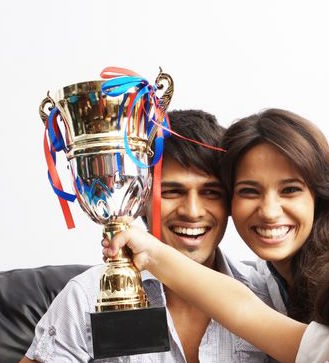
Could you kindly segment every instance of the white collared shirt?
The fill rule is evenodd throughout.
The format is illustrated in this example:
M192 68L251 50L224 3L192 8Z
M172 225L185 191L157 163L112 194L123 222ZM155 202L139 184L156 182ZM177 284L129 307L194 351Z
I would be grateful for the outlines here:
M99 291L99 279L105 269L105 265L99 265L91 268L69 281L65 288L60 292L51 305L46 314L42 317L35 330L35 337L26 355L29 358L44 362L66 363L71 362L88 362L90 358L87 346L87 337L85 312L95 312L95 306ZM273 360L253 346L230 332L215 321L211 320L202 339L199 349L199 363L215 363L246 362L250 363L267 362L275 362ZM171 351L128 356L97 360L99 363L186 363L184 351L168 309L167 310L169 337ZM263 301L273 307L265 280L253 267L240 264L232 264L217 248L216 255L216 262L218 270L241 281L254 291ZM166 306L166 300L163 285L148 272L142 272L143 285L151 306Z

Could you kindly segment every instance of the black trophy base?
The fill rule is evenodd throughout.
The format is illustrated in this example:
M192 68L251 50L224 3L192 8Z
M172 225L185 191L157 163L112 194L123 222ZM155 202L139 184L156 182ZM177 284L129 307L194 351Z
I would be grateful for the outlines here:
M87 313L87 321L89 321L88 331L90 340L90 349L91 356L95 359L105 358L166 351L170 350L165 306L132 310L124 310L95 313Z

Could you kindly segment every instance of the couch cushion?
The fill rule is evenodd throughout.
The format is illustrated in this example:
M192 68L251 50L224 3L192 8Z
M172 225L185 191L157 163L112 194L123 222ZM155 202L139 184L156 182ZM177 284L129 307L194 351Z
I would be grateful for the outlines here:
M86 270L90 266L80 265L65 265L61 266L47 266L36 268L11 270L11 271L0 272L0 359L1 363L9 363L18 362L22 357L30 345L34 336L34 329L36 324L46 311L54 298L63 288L70 279Z

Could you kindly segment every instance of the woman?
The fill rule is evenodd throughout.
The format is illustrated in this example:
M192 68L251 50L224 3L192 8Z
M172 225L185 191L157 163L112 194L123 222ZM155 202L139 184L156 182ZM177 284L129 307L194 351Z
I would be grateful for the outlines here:
M322 314L328 308L329 302L323 296L329 281L320 281L321 269L328 264L329 250L329 148L326 139L316 126L299 116L287 111L275 109L269 109L236 122L226 131L224 145L227 150L221 165L221 177L231 202L231 214L237 230L249 247L262 259L268 261L267 265L280 286L280 291L290 317L307 323L316 317L324 323L329 324L329 317ZM321 308L314 309L316 304L323 304Z
M325 138L315 126L295 114L280 110L268 110L238 121L229 128L224 139L224 146L228 150L221 165L222 179L232 203L232 216L238 231L247 244L262 258L269 261L268 266L280 285L280 291L290 316L307 323L314 319L325 324L329 322L328 303L329 217L329 149ZM116 253L116 244L128 243L135 254L134 260L139 268L147 268L170 288L187 298L232 331L280 361L293 362L306 325L286 317L268 308L245 288L229 278L207 270L180 256L166 246L157 242L146 244L146 237L140 238L141 234L127 232L114 239L112 253ZM329 358L329 329L312 322L305 333L296 362L320 362ZM193 284L187 285L185 270ZM323 269L328 271L326 275L321 274ZM208 280L207 285L203 284L204 278ZM208 290L212 283L215 289ZM317 341L312 341L312 334ZM326 342L321 345L321 339Z

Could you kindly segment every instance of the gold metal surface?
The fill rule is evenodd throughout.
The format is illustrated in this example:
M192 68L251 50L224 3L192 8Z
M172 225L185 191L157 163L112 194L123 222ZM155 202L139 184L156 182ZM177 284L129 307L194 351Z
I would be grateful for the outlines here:
M164 88L164 84L167 84L167 88L163 94L160 98L160 102L159 106L164 116L168 108L172 98L174 90L174 83L172 78L169 74L165 73L162 72L162 68L160 66L160 72L158 76L157 77L155 82L158 89L161 90ZM156 135L158 128L157 124L156 126L155 124L149 136L148 143L148 147L152 147L151 146Z
M131 260L131 253L128 248L124 247L119 251L118 255L108 259L107 263L107 267L100 281L100 295L97 300L96 309L97 312L116 310L144 308L149 305L145 292L142 286L140 273ZM117 223L110 226L106 226L104 229L104 235L107 235L111 239L117 232L129 229L129 224L123 223Z
M77 140L67 153L68 160L80 155L87 155L103 153L110 152L123 152L125 149L123 139L119 137L107 137L99 138L95 137L89 138L84 136L81 140ZM151 158L154 154L151 149L147 147L147 143L143 139L128 137L128 143L130 147L131 151L136 152L147 153Z
M51 105L50 106L48 110L55 107L55 103L51 97L50 98L49 91L47 93L47 97L42 101L39 107L39 113L40 117L44 124L45 124L48 118L48 115L44 110L47 104Z
M161 96L160 101L160 106L164 114L167 110L171 101L173 95L174 89L174 83L172 77L168 74L163 72L161 67L158 68L160 68L160 72L155 81L157 88L161 90L163 89L164 85L163 81L167 82L167 87L163 95Z
M89 146L93 141L96 143L102 142L107 143L109 138L114 139L122 138L124 130L128 127L129 131L128 136L133 139L142 140L146 142L148 138L146 133L145 122L145 118L140 122L138 115L141 105L141 100L137 102L133 114L128 118L128 107L131 99L134 95L134 89L130 92L122 110L122 115L120 121L118 118L120 106L124 99L124 95L113 97L103 94L101 88L104 81L100 80L74 84L63 88L59 90L55 98L56 105L59 109L67 130L66 141L67 148L71 150L71 154L74 154L74 149L77 143L87 139Z

